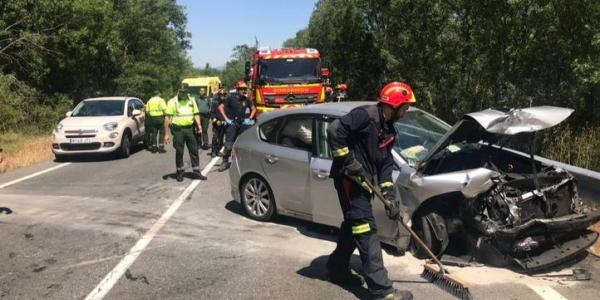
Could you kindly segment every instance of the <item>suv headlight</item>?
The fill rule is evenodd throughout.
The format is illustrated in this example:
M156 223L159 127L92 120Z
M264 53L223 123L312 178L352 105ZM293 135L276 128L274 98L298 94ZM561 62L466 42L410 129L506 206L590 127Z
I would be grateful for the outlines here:
M64 127L62 123L60 123L56 125L54 130L56 133L60 133L62 131L63 127Z
M108 131L113 131L118 127L118 123L116 122L109 122L111 123L107 123L103 125L103 128Z

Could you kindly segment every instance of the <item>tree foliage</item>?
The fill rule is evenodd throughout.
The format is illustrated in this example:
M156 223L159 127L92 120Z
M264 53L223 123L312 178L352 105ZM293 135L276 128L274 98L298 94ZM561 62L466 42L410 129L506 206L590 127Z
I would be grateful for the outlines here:
M173 0L13 0L0 2L0 74L4 74L38 92L43 101L55 104L67 95L75 102L87 97L109 95L124 95L135 96L145 99L156 89L170 91L179 84L183 71L192 68L185 52L190 47L189 40L190 35L186 30L187 19L182 7ZM0 102L11 101L4 98Z

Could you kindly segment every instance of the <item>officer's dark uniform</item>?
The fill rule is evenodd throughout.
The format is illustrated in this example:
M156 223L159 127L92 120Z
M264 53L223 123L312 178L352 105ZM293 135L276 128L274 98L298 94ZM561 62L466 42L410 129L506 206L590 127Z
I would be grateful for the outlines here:
M197 139L199 148L208 149L208 130L210 118L212 99L206 95L201 96L197 96L195 97L198 108L199 109L201 118L200 119L201 124L199 124L201 128L201 133L197 133Z
M243 124L244 119L248 118L251 111L254 105L248 97L240 95L239 93L234 93L225 99L223 103L227 118L233 121L233 124L227 126L225 133L225 148L223 158L223 163L227 162L231 153L233 145L238 135L242 133L248 126Z
M211 108L211 116L213 132L212 139L212 157L217 156L219 152L223 146L223 141L225 133L226 127L225 120L218 110L219 105L225 101L224 95L220 95L216 94L213 104Z
M328 130L328 140L331 146L334 156L330 177L334 178L334 184L337 191L344 218L340 231L336 249L331 254L327 265L330 273L340 273L349 272L349 262L354 249L358 248L366 280L370 293L374 296L382 296L394 291L386 269L383 264L380 242L376 235L377 229L371 204L372 194L362 186L344 175L344 165L347 159L352 155L363 165L366 180L372 181L377 180L382 188L392 186L393 159L391 152L395 135L393 125L385 122L379 105L359 107L332 123Z

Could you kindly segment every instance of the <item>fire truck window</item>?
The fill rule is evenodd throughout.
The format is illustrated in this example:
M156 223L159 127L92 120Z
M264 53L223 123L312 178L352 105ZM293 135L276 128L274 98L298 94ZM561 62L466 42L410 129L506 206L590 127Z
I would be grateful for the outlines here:
M295 148L307 151L312 153L313 135L312 128L313 122L313 118L303 118L301 119L291 119L286 122L283 127L280 131L277 140L277 144L287 147Z

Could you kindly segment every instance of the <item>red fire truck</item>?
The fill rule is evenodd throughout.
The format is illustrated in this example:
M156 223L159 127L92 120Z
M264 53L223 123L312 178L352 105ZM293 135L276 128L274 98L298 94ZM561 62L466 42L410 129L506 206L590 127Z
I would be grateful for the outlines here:
M329 84L329 70L321 67L320 53L315 49L308 48L302 49L277 49L261 48L254 53L252 61L246 63L246 80L250 82L250 94L256 105L258 113L271 111L280 108L290 108L315 103L322 103L326 101L325 86Z

